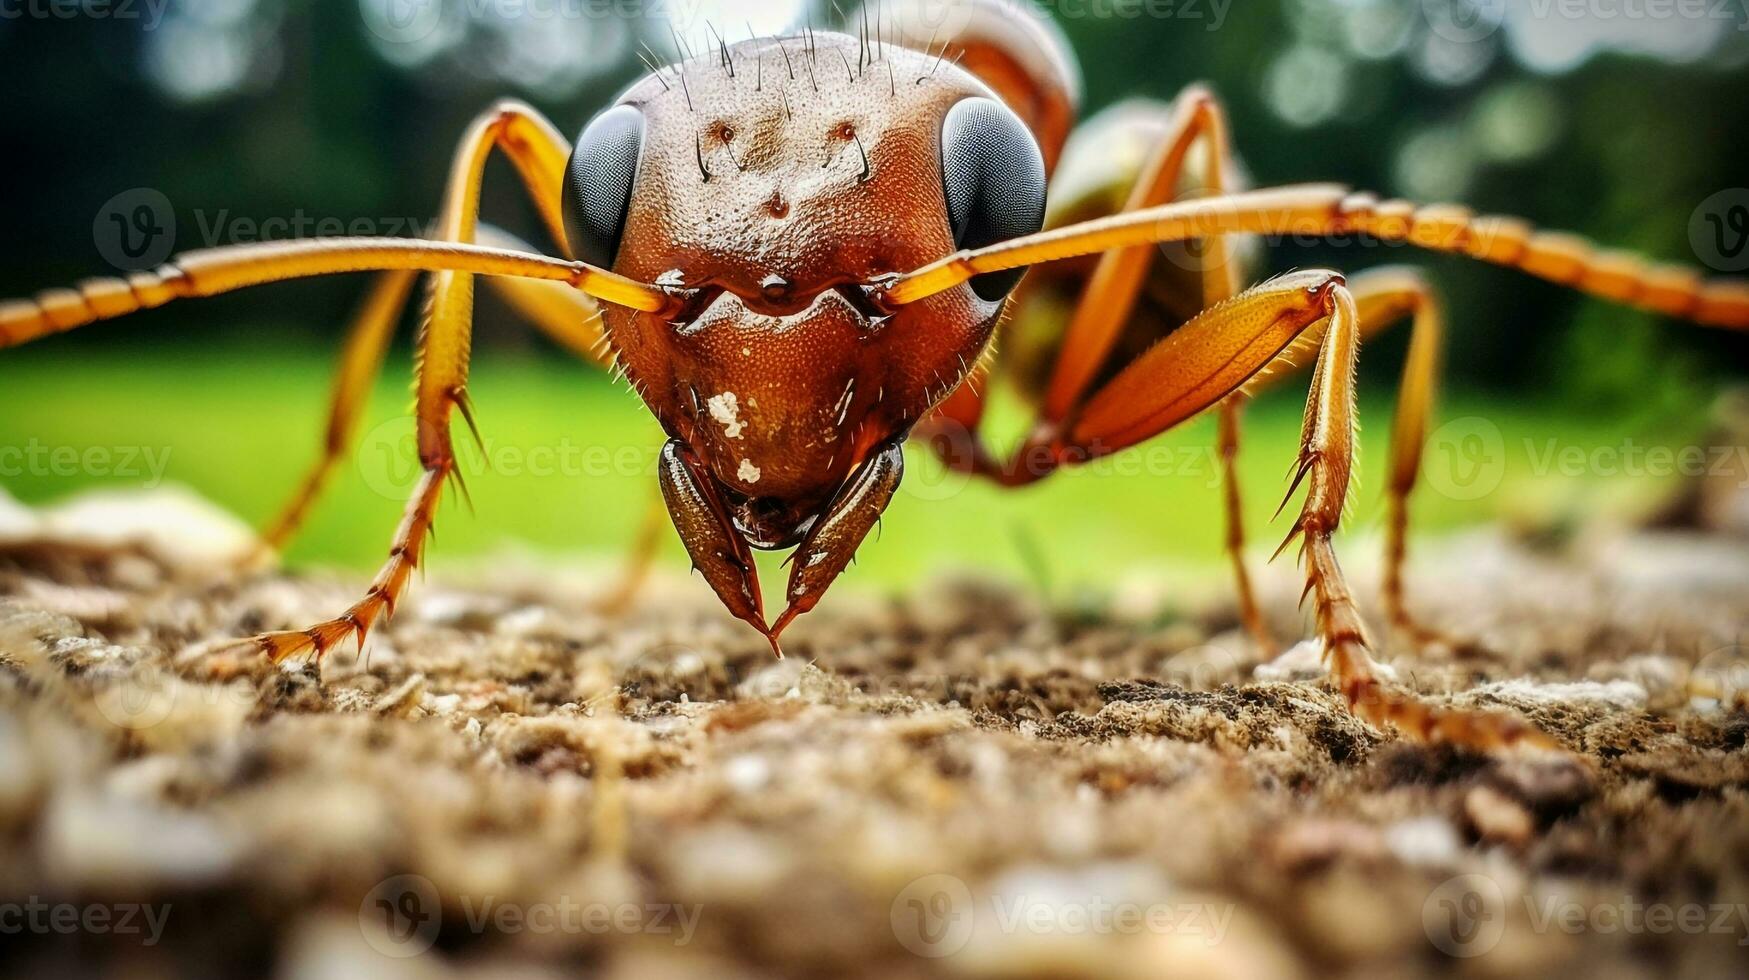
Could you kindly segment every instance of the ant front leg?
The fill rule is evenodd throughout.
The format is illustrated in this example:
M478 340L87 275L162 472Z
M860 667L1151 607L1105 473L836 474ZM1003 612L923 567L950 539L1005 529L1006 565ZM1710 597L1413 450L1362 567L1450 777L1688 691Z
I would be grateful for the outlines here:
M476 126L451 175L440 241L386 238L324 238L220 247L179 254L155 271L83 281L73 288L46 290L29 299L0 302L0 349L187 299L214 296L262 284L343 273L423 271L436 274L425 326L420 337L416 391L419 451L424 472L409 502L385 563L365 597L339 617L304 630L266 634L254 640L276 662L305 649L319 656L350 635L362 643L371 626L392 611L421 559L444 482L456 473L448 426L455 408L468 412L465 390L471 336L472 278L481 275L557 282L601 300L649 313L672 310L676 300L664 290L586 263L469 244L476 222L479 187L487 154L498 138L499 121L487 120Z
M303 481L263 532L260 550L245 562L252 567L263 562L267 553L283 551L304 523L329 478L350 449L369 396L381 372L388 344L406 307L417 273L397 270L379 275L349 329L334 377L328 418L318 459L309 467ZM519 314L520 318L581 360L604 369L612 368L612 356L604 336L601 306L592 297L562 282L487 276L486 285ZM660 503L650 500L627 557L610 590L594 606L607 615L618 615L631 606L653 566L664 524ZM489 225L479 229L475 239L497 248L530 252L530 245ZM511 111L502 105L494 113ZM536 197L545 193L531 186Z
M1090 398L1086 408L1048 445L1055 458L1067 462L1121 450L1159 434L1220 403L1307 333L1321 338L1303 422L1301 444L1292 492L1307 488L1302 510L1283 548L1300 537L1308 594L1314 600L1316 627L1335 681L1353 711L1375 724L1388 724L1423 741L1442 740L1483 749L1519 743L1547 744L1546 738L1514 715L1445 709L1409 692L1387 689L1377 676L1362 618L1337 561L1332 539L1339 526L1351 476L1355 440L1354 376L1359 344L1359 315L1356 302L1340 274L1311 271L1280 277L1201 314L1132 363Z
M465 271L441 270L428 279L426 312L418 343L415 407L418 455L424 471L391 544L389 557L364 597L341 616L307 629L263 634L255 640L275 662L307 649L320 657L340 641L351 636L361 648L373 624L391 615L413 571L420 563L444 482L459 477L451 437L451 416L458 408L473 427L467 389L474 306L474 275ZM530 191L551 235L564 241L559 191L569 146L554 127L530 108L506 101L474 120L455 155L435 237L439 242L470 244L475 240L485 164L495 148L505 149ZM344 452L393 323L406 296L406 284L395 281L396 272L381 285L343 359L324 452L314 471L275 527L282 537L294 529L322 484L322 476Z
M1418 621L1408 610L1404 584L1410 499L1417 485L1425 443L1433 411L1444 342L1444 313L1438 296L1419 271L1406 265L1375 268L1353 277L1348 287L1355 299L1362 340L1368 340L1408 318L1411 322L1411 336L1400 385L1391 432L1382 597L1392 629L1418 646L1460 647L1463 641ZM1320 338L1309 335L1296 342L1267 372L1245 385L1251 397L1294 374L1316 354ZM1222 446L1226 448L1226 415L1232 403L1222 405Z
M1138 247L1103 254L1076 310L1046 396L1046 421L1057 422L1072 414L1086 398L1096 372L1105 361L1142 292L1149 266L1156 260L1156 248ZM1179 194L1192 161L1200 163L1199 194L1218 197L1232 189L1236 167L1226 109L1212 91L1200 85L1188 88L1173 102L1171 119L1123 210L1134 211L1166 203ZM1234 576L1240 621L1260 651L1271 655L1279 648L1262 614L1246 559L1242 495L1235 464L1240 442L1240 418L1246 397L1237 393L1219 408L1219 452L1222 463L1224 542ZM1206 308L1228 300L1241 290L1233 242L1225 235L1196 239L1200 259L1201 305Z
M1355 279L1354 290L1363 335L1381 331L1408 315L1411 319L1411 334L1393 419L1390 448L1386 553L1382 591L1386 613L1394 629L1418 645L1458 646L1458 640L1417 620L1408 610L1404 582L1410 497L1416 487L1436 396L1443 349L1444 317L1438 297L1418 272L1409 268L1389 267L1370 271Z
M1241 623L1264 655L1272 658L1280 651L1264 619L1245 558L1246 535L1243 514L1243 496L1237 470L1237 459L1240 449L1240 418L1248 398L1242 394L1223 400L1217 409L1218 427L1217 450L1221 468L1222 504L1225 521L1225 549L1234 574Z
M659 289L580 262L451 242L380 238L306 239L215 248L180 254L156 271L88 280L70 289L47 290L30 299L0 302L0 349L105 320L115 319L182 299L214 296L266 283L352 272L423 271L441 273L449 283L469 282L474 274L561 282L599 298L648 312L668 309L672 300ZM443 484L455 472L448 431L449 412L464 402L469 317L467 304L435 304L420 343L419 391L420 449L425 471L409 502L385 564L365 597L339 617L306 630L266 634L254 640L276 662L304 649L321 654L350 635L362 642L372 625L393 610L423 552Z
M296 490L261 534L264 549L283 550L302 525L333 472L349 450L396 325L410 300L417 273L397 270L379 276L348 330L332 384L328 418L319 455ZM563 250L564 234L560 188L569 145L552 124L528 105L506 99L476 118L459 146L452 173L467 173L476 159L499 147L511 160L553 239ZM596 313L594 300L563 285L522 280L489 280L500 287L528 318L568 347L579 323ZM471 213L466 220L445 220L437 238L472 244L477 237ZM503 235L489 236L491 245L527 252L527 244ZM537 314L556 305L570 316ZM445 202L469 208L467 200ZM525 303L516 301L526 294L532 297Z

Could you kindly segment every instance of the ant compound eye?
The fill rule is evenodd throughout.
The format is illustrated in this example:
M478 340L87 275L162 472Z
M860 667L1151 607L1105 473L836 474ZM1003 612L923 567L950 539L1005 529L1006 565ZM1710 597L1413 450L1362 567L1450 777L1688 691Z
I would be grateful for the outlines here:
M566 233L570 250L577 259L604 268L612 268L624 231L644 134L643 113L631 106L619 106L602 113L589 123L578 139L567 166L563 188L563 207Z
M1037 142L1018 117L1003 104L988 98L976 97L960 101L948 111L942 130L942 170L949 220L957 248L976 249L1037 232L1043 225L1046 189L1045 167ZM976 295L987 301L1002 300L1012 291L1026 271L1025 267L973 277L970 283Z

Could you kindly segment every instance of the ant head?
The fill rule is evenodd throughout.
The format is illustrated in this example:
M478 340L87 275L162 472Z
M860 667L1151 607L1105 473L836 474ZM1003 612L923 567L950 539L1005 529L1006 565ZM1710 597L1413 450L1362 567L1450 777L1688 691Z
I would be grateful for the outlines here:
M871 302L867 284L925 265L959 248L973 248L1038 230L1043 218L1045 174L1038 146L1023 124L978 81L938 57L840 35L813 34L722 47L648 76L585 129L572 156L565 187L571 246L578 257L639 280L693 291L680 315L664 317L608 307L605 326L631 382L670 434L686 441L719 483L741 530L756 547L794 544L872 447L897 439L965 378L981 356L1019 272L996 274L889 312Z

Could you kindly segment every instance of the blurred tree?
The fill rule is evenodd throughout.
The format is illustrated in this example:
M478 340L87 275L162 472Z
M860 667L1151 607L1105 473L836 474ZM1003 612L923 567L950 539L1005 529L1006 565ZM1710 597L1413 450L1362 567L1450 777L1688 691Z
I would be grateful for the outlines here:
M0 63L7 65L7 181L0 183L0 296L105 272L98 231L107 201L133 187L157 188L173 204L178 248L196 247L251 234L315 233L321 220L393 234L430 218L454 141L470 116L498 95L524 96L572 130L639 73L638 46L672 55L665 5L453 0L141 0L133 6L31 4L0 6ZM1168 99L1191 80L1208 80L1230 101L1237 143L1260 184L1332 179L1395 194L1456 198L1671 260L1696 261L1688 236L1702 202L1741 183L1749 142L1749 35L1738 11L1728 20L1565 19L1554 7L1459 0L1050 0L1085 67L1088 111L1132 95ZM1668 326L1640 314L1601 307L1515 274L1403 251L1322 246L1279 249L1276 267L1328 264L1355 270L1382 261L1427 261L1455 309L1450 359L1455 379L1475 385L1552 386L1586 402L1617 403L1749 366L1746 338ZM296 288L295 305L239 296L181 309L178 336L193 342L244 322L325 335L336 331L361 284L331 281ZM493 181L485 204L493 218L539 241L526 201L507 181ZM742 19L782 17L783 3L718 1L730 37L746 36ZM1371 383L1386 383L1403 338L1386 338L1369 357ZM816 26L837 20L830 1L811 5ZM140 336L118 327L93 332L125 344ZM527 336L484 322L483 339ZM616 8L648 16L607 16Z

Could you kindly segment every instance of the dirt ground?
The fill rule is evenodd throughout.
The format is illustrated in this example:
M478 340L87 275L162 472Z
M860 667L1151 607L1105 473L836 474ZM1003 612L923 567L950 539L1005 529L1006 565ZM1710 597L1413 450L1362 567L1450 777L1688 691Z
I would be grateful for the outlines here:
M787 661L718 610L697 580L662 579L620 620L594 611L601 576L527 565L432 577L367 650L275 667L213 641L326 617L354 598L361 581L315 574L222 574L219 558L247 535L192 501L159 497L34 513L0 504L0 957L13 975L546 976L1084 976L1088 977L1745 976L1749 960L1749 549L1741 537L1589 530L1552 544L1480 532L1420 547L1414 581L1426 618L1477 640L1457 651L1384 650L1400 682L1449 702L1520 710L1573 753L1489 757L1409 744L1351 718L1305 645L1264 663L1238 633L1224 582L1193 598L1139 580L1068 615L1007 586L942 579L899 598L860 594L850 580L790 634ZM1282 561L1263 582L1278 631L1299 636L1294 570ZM1346 546L1363 599L1372 599L1371 541Z

